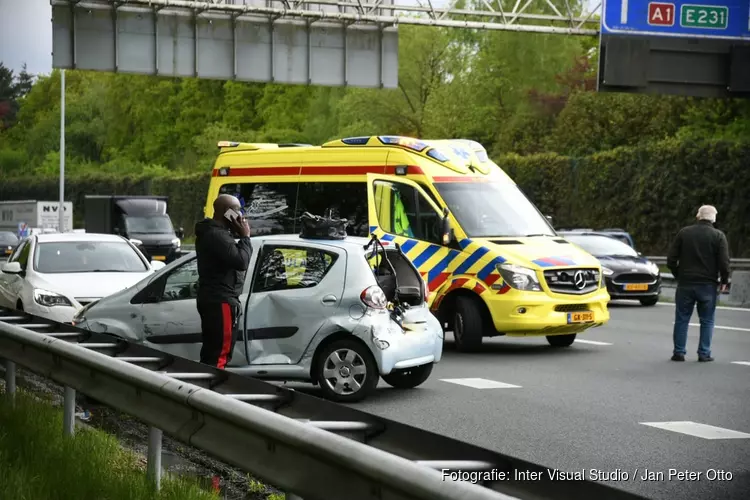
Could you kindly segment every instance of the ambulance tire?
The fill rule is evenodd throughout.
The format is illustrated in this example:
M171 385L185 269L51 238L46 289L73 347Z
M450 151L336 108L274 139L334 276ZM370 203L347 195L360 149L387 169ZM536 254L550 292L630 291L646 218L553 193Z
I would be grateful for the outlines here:
M566 334L564 335L551 335L546 337L550 345L554 347L567 347L573 344L576 338L577 334Z
M481 348L485 328L484 315L478 298L467 296L460 296L456 298L453 326L453 333L457 350L463 352L474 352Z

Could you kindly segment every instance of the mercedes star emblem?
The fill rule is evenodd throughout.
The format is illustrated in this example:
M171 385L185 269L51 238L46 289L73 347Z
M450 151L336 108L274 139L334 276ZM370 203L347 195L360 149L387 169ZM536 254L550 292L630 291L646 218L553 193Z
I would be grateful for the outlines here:
M585 279L582 271L577 271L574 275L574 283L577 289L582 290L585 286Z

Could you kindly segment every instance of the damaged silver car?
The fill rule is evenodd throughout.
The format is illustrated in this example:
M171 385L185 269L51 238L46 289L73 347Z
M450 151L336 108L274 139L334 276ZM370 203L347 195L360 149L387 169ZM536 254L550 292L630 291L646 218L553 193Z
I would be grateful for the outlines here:
M325 397L340 402L360 401L374 390L380 377L394 388L414 388L423 383L443 354L443 329L426 304L426 285L417 270L396 244L352 236L342 240L313 240L294 235L252 237L254 250L241 298L243 309L240 334L228 370L264 379L306 381L319 385ZM192 252L134 286L85 307L74 319L74 325L94 331L110 333L179 356L199 361L201 330L196 304L198 277L196 255Z

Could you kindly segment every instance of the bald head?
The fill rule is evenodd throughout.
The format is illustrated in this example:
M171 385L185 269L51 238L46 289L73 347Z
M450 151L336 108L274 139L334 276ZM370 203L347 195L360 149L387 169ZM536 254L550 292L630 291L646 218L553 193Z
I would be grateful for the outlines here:
M215 200L213 204L214 215L213 216L214 219L223 221L225 220L224 215L227 210L232 209L238 212L240 211L241 207L239 200L234 196L227 194L220 194Z

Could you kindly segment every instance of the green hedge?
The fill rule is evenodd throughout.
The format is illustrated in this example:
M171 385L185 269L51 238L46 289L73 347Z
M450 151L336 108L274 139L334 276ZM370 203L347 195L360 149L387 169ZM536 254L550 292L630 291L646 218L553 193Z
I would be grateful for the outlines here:
M584 227L600 228L609 227L622 227L632 234L639 250L648 255L665 255L671 241L681 227L694 221L698 207L703 204L714 204L718 209L717 226L727 233L732 258L750 257L750 143L742 144L726 142L683 142L668 140L638 148L621 148L578 159L572 159L555 155L509 156L496 160L546 215L552 215L557 228Z
M750 145L725 142L683 142L668 140L639 148L621 148L578 159L549 154L528 156L506 155L495 160L511 176L544 213L553 216L556 227L621 227L632 233L640 251L651 255L664 255L673 237L682 226L692 222L700 204L714 204L719 212L717 225L727 233L732 257L750 257ZM185 176L153 177L146 176L117 178L110 175L70 176L66 182L66 199L74 202L74 215L77 227L83 227L83 194L156 194L170 196L170 213L176 226L183 226L187 235L192 235L194 223L202 217L210 176L204 173ZM0 200L26 199L56 200L58 196L57 178L35 178L3 179L0 188Z

